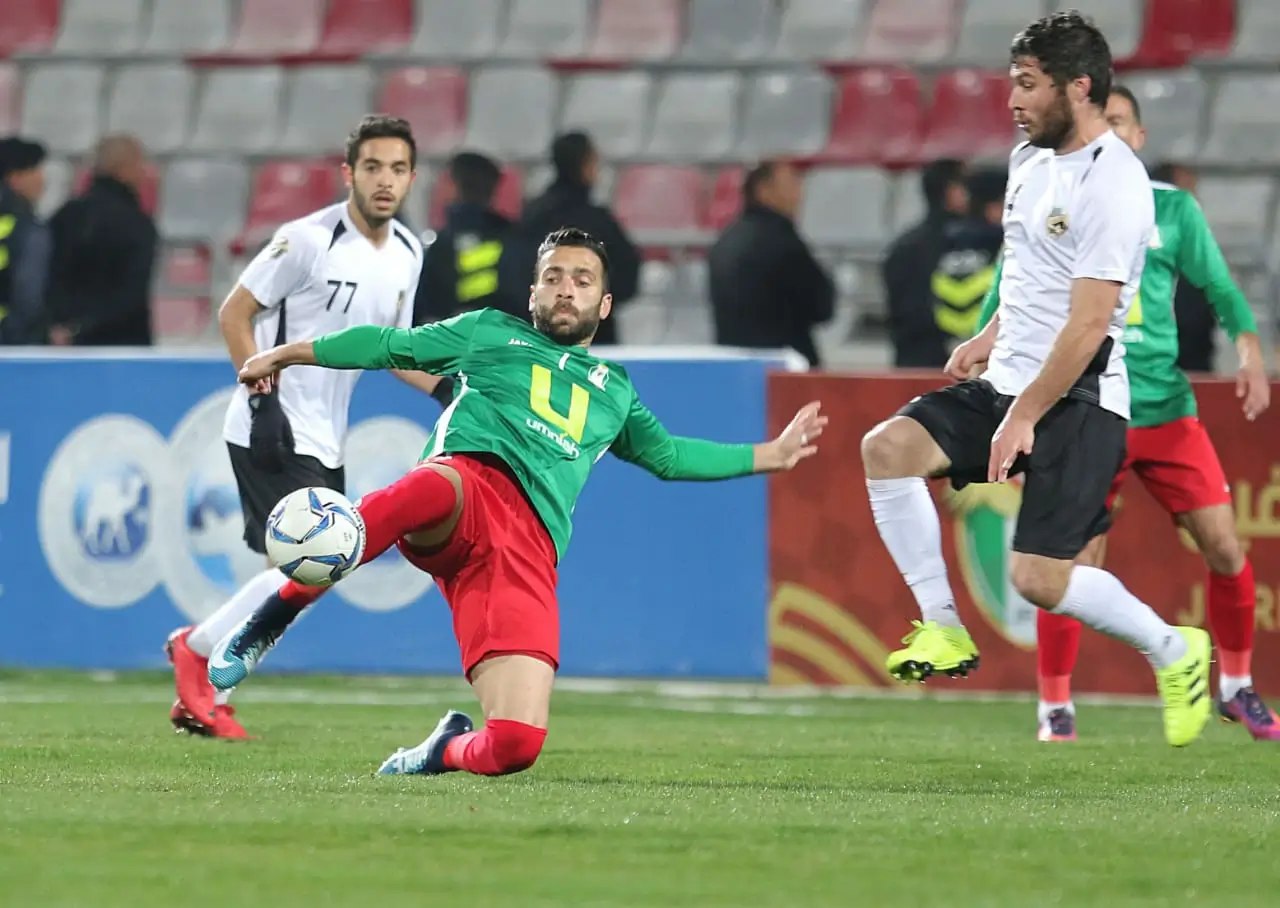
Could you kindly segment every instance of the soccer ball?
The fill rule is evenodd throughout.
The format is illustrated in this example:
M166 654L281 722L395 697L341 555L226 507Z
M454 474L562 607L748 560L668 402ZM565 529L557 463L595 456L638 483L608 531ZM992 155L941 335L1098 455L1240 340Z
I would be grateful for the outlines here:
M361 515L344 495L328 488L310 487L292 492L279 502L268 517L265 535L267 554L271 563L296 582L305 586L324 587L335 583L359 566L366 544L366 529Z

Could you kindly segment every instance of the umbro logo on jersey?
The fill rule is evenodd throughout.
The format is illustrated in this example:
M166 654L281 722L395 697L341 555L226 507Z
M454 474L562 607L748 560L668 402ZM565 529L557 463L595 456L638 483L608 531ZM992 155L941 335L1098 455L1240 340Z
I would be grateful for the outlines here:
M530 343L520 339L513 338L509 340L509 345L529 347L533 346Z

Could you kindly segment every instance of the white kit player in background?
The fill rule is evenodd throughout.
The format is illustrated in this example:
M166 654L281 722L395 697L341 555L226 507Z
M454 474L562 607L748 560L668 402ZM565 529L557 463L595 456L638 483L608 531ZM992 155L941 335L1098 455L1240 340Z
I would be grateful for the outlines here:
M935 673L961 676L978 667L978 650L961 622L946 571L938 515L924 478L948 477L956 484L1002 482L1017 472L1026 475L1012 548L1011 577L1016 590L1035 606L1072 617L1143 652L1152 664L1163 701L1165 738L1177 747L1197 738L1210 715L1208 635L1200 628L1172 627L1105 570L1073 564L1082 550L1110 522L1106 503L1112 479L1124 459L1130 393L1121 338L1143 271L1148 240L1154 227L1154 204L1146 170L1130 148L1110 130L1104 113L1113 74L1107 41L1093 24L1074 12L1048 15L1014 36L1010 58L1010 108L1029 139L1011 155L1004 226L1005 244L998 313L980 334L956 349L946 369L959 383L919 397L869 433L862 442L868 493L878 531L921 609L923 619L887 659L887 670L902 680L924 680Z
M395 217L415 178L416 148L409 124L400 119L369 115L348 137L343 173L349 192L347 200L280 227L269 245L252 260L218 312L235 375L249 356L280 343L315 338L356 324L411 328L423 252L421 244ZM229 405L223 430L244 513L246 545L265 556L265 524L270 511L291 491L314 485L345 493L343 458L350 400L360 372L303 368L287 374L270 393L253 395L241 384ZM268 566L200 625L175 630L165 647L174 666L177 697L170 717L176 728L210 737L247 738L224 694L217 697L207 678L207 659L211 649L286 581L279 571ZM416 372L396 372L397 377L446 403L453 382Z

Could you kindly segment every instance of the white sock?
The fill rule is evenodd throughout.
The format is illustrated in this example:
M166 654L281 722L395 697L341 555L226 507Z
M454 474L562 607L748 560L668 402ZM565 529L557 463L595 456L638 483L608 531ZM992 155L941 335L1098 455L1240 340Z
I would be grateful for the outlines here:
M1051 713L1060 709L1064 709L1069 713L1074 716L1075 712L1074 706L1072 702L1048 702L1041 700L1038 704L1038 720L1040 724L1046 723Z
M941 528L936 508L923 478L911 477L897 479L865 480L876 526L888 551L917 601L924 619L946 626L962 627L948 579L941 541Z
M261 572L241 587L226 603L194 629L188 639L188 646L199 655L207 658L216 644L246 618L273 593L277 592L288 579L278 570L273 568Z
M1223 674L1219 680L1219 696L1222 701L1227 701L1231 699L1241 690L1253 686L1253 681L1250 675L1234 676Z
M1155 668L1166 668L1184 656L1187 650L1185 639L1150 608L1131 594L1115 576L1098 568L1077 565L1072 570L1065 597L1053 612L1073 617L1095 630L1125 642L1144 653Z

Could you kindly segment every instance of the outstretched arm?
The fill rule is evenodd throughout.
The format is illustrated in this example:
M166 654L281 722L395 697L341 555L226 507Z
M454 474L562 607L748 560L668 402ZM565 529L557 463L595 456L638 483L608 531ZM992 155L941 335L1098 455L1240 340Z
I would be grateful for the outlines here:
M619 458L637 465L663 480L711 481L759 473L789 470L802 460L817 452L816 442L828 420L820 414L820 403L814 402L803 407L785 430L773 441L755 444L723 444L700 439L672 436L646 407L635 401L622 431L610 449Z

